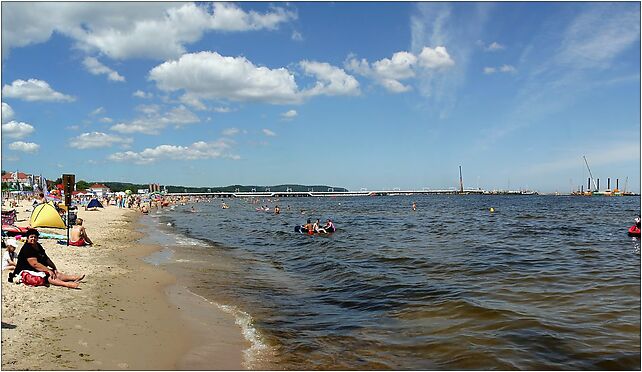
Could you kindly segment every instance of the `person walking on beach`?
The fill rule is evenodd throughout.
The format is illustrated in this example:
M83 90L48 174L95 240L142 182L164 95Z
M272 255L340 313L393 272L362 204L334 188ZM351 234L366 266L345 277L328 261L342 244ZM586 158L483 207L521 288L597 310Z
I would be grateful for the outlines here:
M78 246L93 245L93 243L87 235L86 230L82 225L84 221L80 218L76 218L76 223L73 227L70 233L70 238L69 245L74 246Z
M46 281L50 284L74 289L79 287L79 283L84 277L84 275L68 275L58 271L56 266L48 256L40 243L38 243L39 233L36 229L29 229L26 233L27 242L22 247L18 256L16 267L13 273L15 277L25 270L37 271L46 273Z

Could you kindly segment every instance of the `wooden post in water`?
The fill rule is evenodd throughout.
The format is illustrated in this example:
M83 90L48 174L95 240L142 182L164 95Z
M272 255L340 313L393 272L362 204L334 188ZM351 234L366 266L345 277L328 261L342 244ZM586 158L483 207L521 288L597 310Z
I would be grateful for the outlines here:
M460 193L463 193L464 190L463 183L462 173L461 166L459 166L460 180Z

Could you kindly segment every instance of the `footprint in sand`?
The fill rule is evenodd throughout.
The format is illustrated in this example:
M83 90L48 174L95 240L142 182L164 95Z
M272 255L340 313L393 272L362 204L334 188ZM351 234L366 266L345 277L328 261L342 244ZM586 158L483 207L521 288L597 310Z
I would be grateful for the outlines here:
M84 347L88 346L88 343L82 340L78 340L80 341L78 343L82 346L86 346Z
M124 369L128 368L128 364L126 363L119 363L117 366L120 368Z

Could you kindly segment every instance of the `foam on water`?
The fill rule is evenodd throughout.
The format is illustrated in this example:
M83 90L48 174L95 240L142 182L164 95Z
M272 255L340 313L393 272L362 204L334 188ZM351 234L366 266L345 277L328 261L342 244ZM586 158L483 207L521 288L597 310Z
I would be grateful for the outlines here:
M251 347L243 351L244 358L242 363L244 368L252 370L256 368L256 363L260 361L270 360L269 357L274 354L270 347L264 343L263 338L258 330L254 326L254 321L251 315L246 312L241 310L234 306L220 304L210 300L191 291L187 290L190 293L215 306L222 311L231 315L235 318L235 323L241 328L243 336L250 343Z

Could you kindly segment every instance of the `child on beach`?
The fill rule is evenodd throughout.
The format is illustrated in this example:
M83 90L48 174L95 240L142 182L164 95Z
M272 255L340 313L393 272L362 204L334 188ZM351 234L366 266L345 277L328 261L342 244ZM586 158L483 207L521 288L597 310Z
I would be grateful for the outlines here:
M2 248L7 250L3 251L2 262L2 270L14 270L16 265L17 259L17 254L15 251L17 243L15 239L11 238L5 243L4 239L2 242Z

